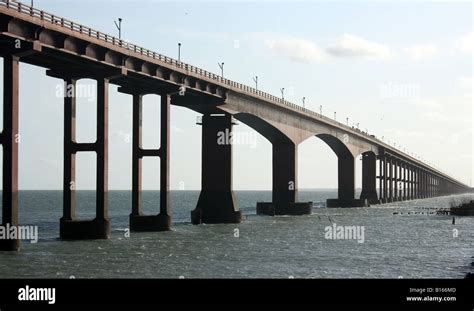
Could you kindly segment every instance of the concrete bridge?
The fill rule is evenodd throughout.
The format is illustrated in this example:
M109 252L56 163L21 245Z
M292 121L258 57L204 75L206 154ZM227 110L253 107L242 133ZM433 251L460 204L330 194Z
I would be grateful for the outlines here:
M311 213L311 202L298 202L297 153L299 144L314 135L326 142L338 157L338 197L327 201L328 207L356 207L388 202L426 198L470 191L468 186L368 134L269 94L151 51L82 25L18 2L0 0L0 53L4 62L3 86L4 129L0 137L3 148L3 191L2 224L18 225L18 153L19 103L18 99L20 62L46 68L48 76L63 80L66 88L74 88L79 79L93 79L97 81L97 140L93 143L82 143L76 141L76 102L75 93L64 92L64 143L63 216L60 221L60 237L64 239L86 239L109 238L110 226L108 207L108 85L119 85L119 91L130 95L133 106L133 137L132 202L129 228L134 231L168 231L172 223L169 203L170 117L170 105L183 106L202 114L202 190L196 207L191 216L192 223L239 223L242 217L234 197L232 186L232 144L220 144L217 140L218 133L227 131L231 133L234 121L239 120L257 131L273 144L273 161L272 202L257 202L257 213L272 215L298 215ZM75 181L75 154L85 151L95 152L97 157L96 182L96 217L92 220L78 220L75 211L75 189L71 186ZM160 206L158 215L143 215L141 208L141 162L144 157L160 157ZM161 147L155 150L143 149L141 145L142 95L157 94L161 96ZM362 192L360 198L355 198L355 157L362 155ZM15 250L19 248L19 240L1 240L0 250Z

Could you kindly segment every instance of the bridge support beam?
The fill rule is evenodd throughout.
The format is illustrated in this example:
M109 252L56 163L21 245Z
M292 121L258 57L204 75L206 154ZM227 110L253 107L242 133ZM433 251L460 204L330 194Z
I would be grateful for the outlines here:
M393 157L389 157L388 161L389 163L389 171L388 169L389 175L389 187L388 191L389 191L388 195L387 202L393 202L394 200L393 184L394 180L393 175L394 177L394 172L393 165L394 165L393 161Z
M426 171L423 171L423 175L424 189L424 198L428 198L429 196L429 186L428 181L429 183L428 175Z
M18 226L18 169L19 117L19 58L12 55L5 55L4 60L3 91L3 131L1 134L1 141L3 148L3 168L2 213L2 225L5 229L8 226ZM17 239L0 239L0 251L14 251L19 249L21 242Z
M367 199L355 199L355 168L354 157L351 155L347 155L343 156L338 156L338 199L327 199L327 207L363 207L368 206Z
M222 115L213 115L205 114L202 119L202 188L196 208L191 213L191 219L193 224L208 223L239 223L242 218L241 212L238 208L232 188L232 145L229 139L232 132L232 116L228 114Z
M160 149L156 150L142 150L142 95L136 92L133 96L133 126L132 169L132 211L129 222L131 231L166 231L171 230L171 210L169 204L169 168L170 106L170 96L167 94L161 94L160 137ZM141 205L142 177L142 158L145 156L160 156L160 210L158 215L143 215Z
M106 239L110 237L110 222L108 216L108 87L109 83L108 79L97 79L97 141L92 144L78 144L75 140L75 117L76 113L75 92L75 79L65 78L64 105L65 103L64 116L64 168L63 191L64 195L63 208L63 216L60 221L60 237L63 239ZM74 196L75 182L75 158L74 154L79 151L95 151L97 156L96 173L96 218L92 220L77 220L75 214L75 200Z
M403 174L403 178L402 183L403 181L403 187L402 196L404 201L408 200L408 172L407 163L405 162L403 162L402 168Z
M362 199L367 199L369 204L375 204L379 202L377 195L376 184L376 157L374 153L370 152L365 152L367 153L362 154L362 191L360 197Z
M419 199L419 171L417 167L415 165L414 170L414 199Z
M384 156L383 159L383 203L387 203L388 201L388 161L387 156Z
M312 202L297 202L297 158L297 145L291 142L284 142L280 143L273 143L272 148L272 173L273 177L272 184L272 202L257 202L257 214L266 215L300 215L311 214L312 208Z
M399 167L398 163L399 163L397 159L395 159L394 164L394 190L393 201L399 201L399 181L400 177L399 172Z

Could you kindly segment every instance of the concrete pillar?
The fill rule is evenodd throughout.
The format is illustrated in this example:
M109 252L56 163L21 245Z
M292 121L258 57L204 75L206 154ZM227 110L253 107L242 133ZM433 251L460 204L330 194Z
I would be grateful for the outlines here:
M1 136L1 140L3 148L3 175L2 179L3 183L2 198L2 224L6 231L6 226L18 226L18 165L19 123L19 58L11 55L4 56L3 93L3 130ZM20 243L18 239L0 239L0 251L11 251L19 249Z
M414 191L414 183L415 185L414 178L414 167L410 165L409 167L410 173L410 200L413 200L415 198Z
M297 174L297 167L298 155L297 157L298 146L289 141L284 142L274 142L272 145L272 202L257 202L257 214L264 215L300 215L311 214L312 208L312 202L297 202L298 187Z
M383 191L383 158L379 156L378 159L379 157L379 195L380 203L382 203L384 202Z
M376 187L376 158L375 154L371 152L367 152L362 155L362 190L360 198L363 199L367 199L370 204L374 204L378 202L377 192Z
M414 199L419 199L419 169L416 167L414 167Z
M355 168L354 157L349 154L344 156L338 155L338 199L327 199L327 207L364 207L368 205L367 199L355 199Z
M97 92L98 96L97 101L97 160L96 181L97 185L96 202L97 200L96 209L96 219L102 221L108 221L108 144L108 91L109 81L106 79L97 79Z
M384 170L383 171L383 191L384 203L387 203L389 199L388 192L388 160L387 156L384 156L383 161Z
M398 160L395 160L394 163L394 196L394 201L398 201L399 199L399 193L398 189L399 179L399 169Z
M421 187L422 191L421 196L422 194L422 198L426 198L426 174L424 170L422 170L421 173Z
M132 212L130 217L141 215L142 175L142 158L140 155L140 151L142 147L142 94L133 94L132 121Z
M428 197L432 197L432 177L430 173L428 171L427 173L427 178L428 192L427 190L428 194Z
M133 94L133 122L132 181L132 212L130 216L130 230L135 231L167 231L171 229L171 210L169 204L169 154L170 118L170 96L167 94L161 94L160 111L161 109L160 132L160 149L156 150L146 150L142 149L142 95L138 93ZM141 207L142 158L145 156L160 156L160 211L158 215L143 215Z
M429 172L425 172L426 186L426 196L427 198L431 197L430 190L430 176Z
M419 182L420 194L420 198L423 199L424 197L424 174L423 170L420 169L419 172Z
M288 209L290 204L296 202L297 196L297 147L292 143L281 144L272 144L272 201L274 204L276 209Z
M354 157L338 157L338 199L349 200L354 199L355 195L355 172Z
M76 143L76 93L75 95L76 80L72 79L66 79L64 82L65 91L69 90L69 93L64 98L64 128L63 151L63 215L62 219L69 221L74 220L76 216L76 155L73 151L73 143Z
M421 169L418 169L418 196L421 200L423 197L423 173Z
M193 224L208 223L239 223L242 217L237 205L232 188L232 145L230 140L232 131L232 116L228 114L224 115L211 115L207 114L202 116L202 188L197 205L196 209L191 212L191 219Z
M390 167L389 174L390 175L389 182L389 193L388 202L393 202L394 200L393 184L394 178L394 172L393 161L393 157L390 157L389 160L389 169Z
M403 196L403 200L408 200L408 172L407 163L403 163Z
M425 173L426 183L426 196L427 198L431 197L430 188L431 188L430 181L430 176L429 172L427 172Z
M108 216L108 87L109 83L108 79L101 78L97 80L97 139L95 143L89 144L80 144L75 141L75 111L74 98L75 96L65 90L65 104L64 123L65 127L64 150L64 174L63 191L68 192L67 188L70 188L73 181L75 167L71 154L81 151L95 151L97 156L96 171L96 217L92 220L76 220L75 217L73 201L73 192L71 192L71 200L66 194L63 209L63 216L60 221L60 237L63 239L106 239L110 237L110 222ZM72 79L65 78L66 83L73 83Z

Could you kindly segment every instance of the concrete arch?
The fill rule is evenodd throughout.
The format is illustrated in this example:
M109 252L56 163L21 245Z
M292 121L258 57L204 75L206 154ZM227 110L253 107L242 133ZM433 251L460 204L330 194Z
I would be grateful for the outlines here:
M311 203L298 203L297 192L298 187L297 182L298 145L292 138L285 134L285 131L277 127L278 125L270 121L265 120L255 115L248 113L238 113L233 116L238 120L244 123L265 137L272 145L272 202L261 202L257 203L257 214L283 215L294 214L294 215L307 214L311 213Z
M265 120L257 116L247 113L239 113L234 115L236 119L244 123L256 131L263 136L270 142L273 144L293 144L292 140L286 135L281 131L273 125Z
M343 199L344 201L353 200L355 195L355 163L353 154L345 144L338 138L332 135L328 134L317 134L316 136L325 142L334 152L338 158L338 200L336 205L343 205L340 203ZM328 200L328 207L330 203Z
M353 154L350 150L345 144L345 143L338 138L330 134L316 134L318 135L314 135L319 138L325 142L334 152L338 157L339 158L345 158L354 159L354 155Z

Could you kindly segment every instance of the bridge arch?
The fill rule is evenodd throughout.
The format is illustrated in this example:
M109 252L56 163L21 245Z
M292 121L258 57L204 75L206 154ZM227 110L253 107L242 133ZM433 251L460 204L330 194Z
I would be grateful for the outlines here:
M247 113L240 113L233 115L236 119L244 123L265 137L272 145L272 204L275 209L275 213L280 214L284 214L290 209L290 205L294 204L297 200L297 177L298 145L283 132L269 122L257 116Z

